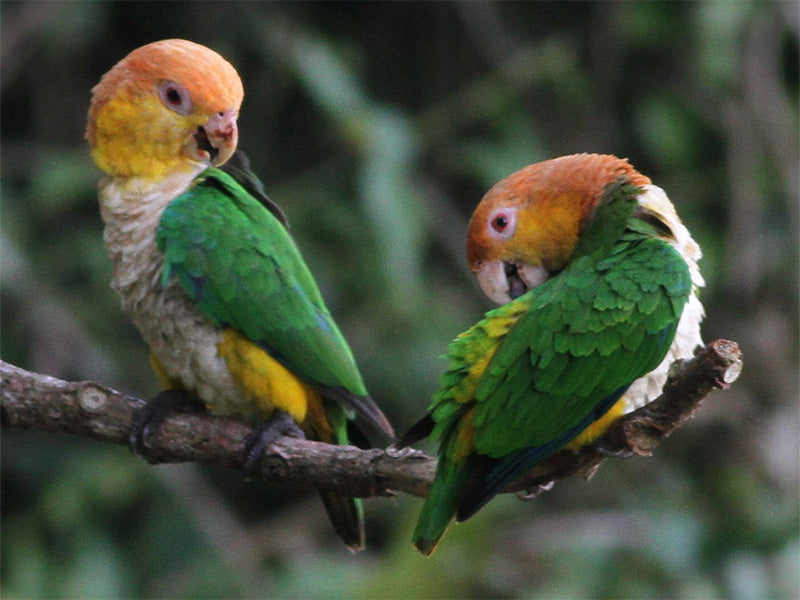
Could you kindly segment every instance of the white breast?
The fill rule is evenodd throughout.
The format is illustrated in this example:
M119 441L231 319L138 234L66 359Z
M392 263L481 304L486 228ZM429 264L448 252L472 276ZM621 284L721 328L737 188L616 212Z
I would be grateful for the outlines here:
M163 255L156 246L155 234L161 215L169 202L187 188L196 173L187 173L158 186L119 185L112 180L100 186L101 215L105 223L104 238L109 256L113 264L112 287L120 296L122 308L130 317L153 353L169 375L220 413L235 413L247 404L233 381L224 360L216 353L223 334L200 311L184 292L177 281L173 280L166 286L162 286Z
M674 239L667 239L687 262L693 285L692 292L681 316L674 340L666 356L656 369L647 375L634 381L625 395L626 405L625 412L629 412L646 404L659 396L666 380L669 367L676 360L693 356L695 348L703 344L700 331L700 324L704 316L704 310L698 296L699 288L703 287L705 283L697 264L702 255L700 247L693 239L689 231L682 223L664 190L654 185L644 186L645 192L639 198L639 203L657 215L671 229Z

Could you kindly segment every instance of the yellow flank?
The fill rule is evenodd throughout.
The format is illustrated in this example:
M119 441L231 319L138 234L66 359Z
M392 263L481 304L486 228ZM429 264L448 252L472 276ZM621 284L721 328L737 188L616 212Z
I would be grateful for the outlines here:
M516 322L520 316L530 308L530 304L526 302L518 302L512 306L507 305L502 308L501 314L496 314L485 320L481 324L487 336L495 341L495 346L497 346L502 338L507 334L510 329Z
M322 406L320 393L310 385L300 379L260 347L232 329L226 329L223 334L223 340L218 346L218 352L225 360L234 380L250 402L256 405L266 419L274 409L284 410L302 427L309 418L309 425L320 440L326 437L319 429L329 430Z
M462 461L474 452L475 447L474 443L475 435L475 428L473 420L473 413L474 409L470 409L459 422L455 439L453 445L452 460L457 463Z
M624 398L620 398L605 415L591 424L569 443L564 448L571 450L577 450L584 446L589 445L605 432L611 424L623 415L625 406Z
M182 116L168 110L156 96L133 99L123 92L119 92L106 103L99 112L95 129L97 137L92 149L93 158L101 169L118 177L130 177L135 175L148 180L160 180L181 168L191 169L191 163L180 153L187 141L185 133L203 125L203 118L196 116ZM148 127L143 127L141 123L149 123Z
M150 353L149 357L151 366L155 373L161 385L162 389L167 390L179 390L184 389L183 386L178 379L170 377L160 362L154 354Z
M481 341L474 344L465 351L464 360L470 366L467 376L463 378L451 396L461 403L470 402L474 400L477 387L484 372L498 348L501 341L518 319L520 315L528 310L530 304L523 302L518 302L513 305L507 305L498 310L502 312L485 319L469 330L457 336L459 338L474 336Z

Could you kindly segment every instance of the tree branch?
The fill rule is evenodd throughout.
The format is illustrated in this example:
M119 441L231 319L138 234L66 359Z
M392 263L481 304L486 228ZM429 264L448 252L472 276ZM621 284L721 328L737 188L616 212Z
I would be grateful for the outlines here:
M702 400L714 389L725 389L739 376L742 364L741 354L735 341L718 340L707 345L692 359L675 363L661 397L616 421L596 444L579 451L561 451L536 467L506 490L536 492L549 486L553 481L572 475L589 475L610 455L650 455L655 446L696 412ZM369 497L399 491L424 497L434 476L436 460L415 450L379 449L362 450L351 446L336 446L310 441L282 437L270 446L261 459L261 473L265 480L341 490L352 496ZM0 361L0 417L3 427L30 428L64 432L127 446L129 428L137 411L145 402L94 382L67 382L45 375L30 372ZM243 440L250 431L249 426L233 419L217 417L204 413L182 413L167 418L156 434L148 438L145 457L151 462L200 462L224 467L241 468L240 454Z

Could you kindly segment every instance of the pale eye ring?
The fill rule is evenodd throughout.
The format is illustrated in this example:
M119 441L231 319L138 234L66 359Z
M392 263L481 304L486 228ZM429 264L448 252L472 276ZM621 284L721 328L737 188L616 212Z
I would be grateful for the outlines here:
M162 81L157 87L162 103L169 109L181 115L188 115L192 109L191 94L180 84L173 81Z
M508 216L503 213L499 213L493 218L491 223L492 227L496 232L501 233L507 228L509 221Z
M496 237L507 239L514 235L516 227L516 208L501 208L494 211L489 215L488 222L491 234Z

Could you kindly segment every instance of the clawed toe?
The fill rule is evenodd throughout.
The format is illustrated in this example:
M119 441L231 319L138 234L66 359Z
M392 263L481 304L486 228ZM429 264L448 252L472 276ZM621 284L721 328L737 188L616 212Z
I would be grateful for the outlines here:
M612 458L627 458L633 456L634 453L630 450L617 447L612 447L605 443L601 437L593 442L593 447L601 456Z
M149 402L138 412L130 429L128 443L130 451L137 456L144 454L145 445L149 437L156 433L166 417L177 412L183 412L203 410L203 405L183 390L164 390Z
M305 435L288 413L276 409L268 420L254 428L252 432L246 436L242 453L242 460L246 470L251 471L256 470L260 458L266 448L279 437L284 436L299 439L305 439Z

